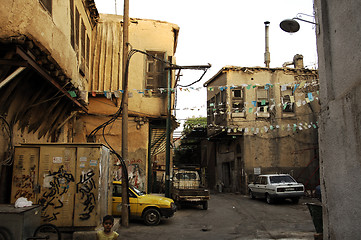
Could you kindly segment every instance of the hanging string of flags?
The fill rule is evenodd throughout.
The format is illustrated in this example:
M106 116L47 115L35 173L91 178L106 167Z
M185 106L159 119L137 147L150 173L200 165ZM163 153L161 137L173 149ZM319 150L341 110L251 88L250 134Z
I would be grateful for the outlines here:
M214 103L210 103L208 107L205 105L189 107L181 108L177 108L173 110L186 110L197 111L204 110L206 107L209 111L213 111L215 115L216 114L228 114L242 112L255 113L272 111L274 107L278 106L285 110L289 107L295 106L300 107L307 104L319 99L318 94L319 96L319 91L314 92L297 93L297 102L294 95L289 96L289 101L282 99L280 103L276 103L272 97L268 103L264 98L261 102L261 106L257 106L259 105L257 101L245 102L240 102L234 103L237 107L230 106L229 102L225 103L220 103L217 105Z
M260 127L252 126L245 127L235 126L223 126L219 125L209 124L208 127L209 128L217 130L221 130L222 132L226 132L230 134L233 133L243 133L260 134L269 132L277 130L290 131L294 132L299 131L311 129L317 129L318 127L318 121L314 122L299 122L298 124L294 123L294 124L269 125L259 126Z
M287 90L287 87L292 87L293 94L296 89L306 88L310 86L315 86L319 85L318 79L314 79L310 83L309 80L304 80L299 83L291 83L283 84L279 83L273 84L269 83L263 84L247 84L235 85L215 86L207 87L207 91L213 91L217 89L223 91L229 89L233 89L237 88L242 87L246 88L248 90L260 86L264 86L265 90L272 88L276 85L281 86L281 91ZM150 96L158 94L163 94L168 92L168 88L157 88L153 89L130 89L129 91L131 94L136 93ZM170 92L174 92L178 89L183 92L201 91L206 87L177 87L175 88L170 88ZM124 91L120 89L115 91L106 91L100 92L109 99L113 97L119 98ZM95 97L99 92L92 91L92 96ZM72 90L72 94L74 94Z

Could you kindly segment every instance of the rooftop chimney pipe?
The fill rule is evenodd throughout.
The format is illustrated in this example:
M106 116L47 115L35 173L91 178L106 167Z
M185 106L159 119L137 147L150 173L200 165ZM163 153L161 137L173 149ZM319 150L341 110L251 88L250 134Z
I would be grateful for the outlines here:
M266 21L264 22L265 26L265 52L264 56L265 62L264 62L267 68L269 68L270 60L269 43L269 26L270 22L268 21Z

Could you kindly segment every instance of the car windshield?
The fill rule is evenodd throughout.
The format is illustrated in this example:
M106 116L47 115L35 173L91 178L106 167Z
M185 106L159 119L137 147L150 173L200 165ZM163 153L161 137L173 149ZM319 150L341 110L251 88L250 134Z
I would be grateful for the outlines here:
M145 194L146 193L138 189L131 185L130 186L130 187L136 194L140 196Z
M197 179L197 175L194 173L189 173L185 172L187 173L178 173L176 174L176 178L180 180L195 180Z
M297 182L290 176L271 176L270 178L270 182L273 183L288 183Z

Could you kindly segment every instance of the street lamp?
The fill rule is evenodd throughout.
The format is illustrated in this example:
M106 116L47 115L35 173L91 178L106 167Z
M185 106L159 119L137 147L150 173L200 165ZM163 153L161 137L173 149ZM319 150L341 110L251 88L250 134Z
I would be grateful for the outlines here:
M298 22L295 20L299 20L302 21L316 25L318 25L316 22L310 21L303 19L302 18L303 15L314 18L314 16L301 13L298 13L295 17L291 19L287 19L283 20L280 24L280 27L283 31L291 33L297 32L300 28L300 26Z

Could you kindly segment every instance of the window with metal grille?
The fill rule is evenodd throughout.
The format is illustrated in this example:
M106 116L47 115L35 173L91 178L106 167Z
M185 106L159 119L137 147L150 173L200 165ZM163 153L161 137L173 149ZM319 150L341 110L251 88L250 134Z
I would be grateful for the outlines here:
M52 14L52 0L39 0L40 2L49 13Z
M146 61L146 74L145 87L149 92L149 90L153 93L150 95L160 96L162 93L161 88L165 88L167 87L167 83L166 72L164 69L165 65L164 62L158 60L150 56L147 56ZM165 59L165 53L163 52L154 52L148 51L149 54L158 58L159 59Z
M258 87L257 90L257 107L261 108L260 109L260 112L268 112L269 100L269 91L263 87Z

